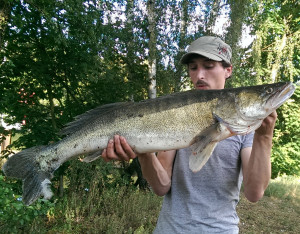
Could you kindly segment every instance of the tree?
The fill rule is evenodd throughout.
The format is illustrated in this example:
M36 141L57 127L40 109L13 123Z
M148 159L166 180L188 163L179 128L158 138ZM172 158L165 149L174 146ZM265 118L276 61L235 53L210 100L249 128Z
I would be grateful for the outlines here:
M0 49L1 51L4 42L3 37L5 33L5 31L7 27L7 23L9 19L10 15L11 8L11 4L9 0L4 0L0 2ZM2 63L2 60L1 61Z
M156 58L156 18L157 18L155 10L155 1L153 0L148 0L147 5L148 21L149 27L148 25L149 39L149 48L148 65L149 85L149 89L148 94L149 98L155 98L156 96L156 69L157 65Z
M229 80L227 86L233 86L234 83L239 85L243 85L243 83L246 78L244 75L245 74L241 75L243 68L241 68L241 64L243 64L243 62L245 50L241 49L240 42L243 30L243 25L245 24L247 13L248 13L247 8L249 4L249 1L240 0L236 1L228 1L230 5L231 10L229 15L230 19L230 26L228 27L228 31L225 39L228 44L231 45L232 51L232 57L233 73L232 75L233 79Z
M254 25L254 28L256 36L252 49L253 51L251 61L254 66L256 78L259 83L270 82L276 82L280 80L285 80L296 81L299 77L299 63L296 62L300 47L298 40L299 34L300 32L298 23L299 19L298 9L299 5L299 1L265 1L264 4L260 3L253 3L253 10L254 16L257 20Z
M273 146L272 159L272 178L276 178L276 177L284 174L289 175L300 175L300 123L299 119L300 115L300 90L299 85L294 94L278 111L278 119L276 128L274 134Z
M250 66L249 70L252 74L249 78L254 80L256 84L265 83L270 83L282 81L287 81L296 82L300 80L299 53L300 49L300 45L298 41L300 31L299 20L300 18L298 9L299 5L299 1L265 1L260 3L256 2L252 2L252 16L250 21L253 23L253 28L255 31L256 38L252 46L252 56L247 59ZM300 156L299 145L300 147L299 136L300 117L299 86L295 93L289 101L283 106L277 110L278 115L278 119L273 140L272 167L272 178L285 173L290 175L300 174L300 170L299 166Z
M181 57L183 56L185 47L186 47L186 43L185 43L187 35L188 7L189 2L186 0L182 0L182 5L180 9L180 25L179 27L180 31L178 43L178 52L175 57L174 59L175 65L175 78L174 76L175 82L175 93L177 90L177 92L181 90L182 89L182 85L183 67L181 63L180 62Z
M103 12L98 10L96 2L68 1L61 2L35 1L27 1L27 3L15 1L12 10L12 16L9 21L9 26L5 33L6 45L3 50L6 59L1 65L1 90L1 113L7 113L8 117L6 119L8 123L23 122L24 124L19 132L22 136L12 144L17 148L30 147L36 145L41 145L58 140L60 137L57 133L65 123L70 121L75 116L97 105L114 102L128 100L135 96L135 99L140 100L144 97L143 89L147 80L138 75L144 73L145 65L131 66L126 66L125 59L126 55L122 54L122 39L119 44L115 38L122 38L124 31L122 26L115 26L109 23L105 23L105 18ZM134 82L129 73L128 67L136 71L136 76L139 76L139 82ZM59 177L62 178L62 170Z

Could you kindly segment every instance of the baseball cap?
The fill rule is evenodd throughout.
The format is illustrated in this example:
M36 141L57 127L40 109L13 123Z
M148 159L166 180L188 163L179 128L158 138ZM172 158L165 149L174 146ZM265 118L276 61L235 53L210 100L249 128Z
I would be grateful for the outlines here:
M183 64L187 64L190 55L195 54L201 55L215 61L222 61L222 60L230 64L231 64L231 60L232 52L231 47L220 39L221 38L210 36L204 36L192 42L188 49L187 53L181 58L180 62Z

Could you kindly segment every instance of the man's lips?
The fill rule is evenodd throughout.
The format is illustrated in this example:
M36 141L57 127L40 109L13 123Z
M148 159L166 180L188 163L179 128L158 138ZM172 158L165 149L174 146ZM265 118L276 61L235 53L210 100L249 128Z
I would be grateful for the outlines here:
M208 84L204 82L198 81L196 84L196 88L200 88L199 89L203 88L208 87Z

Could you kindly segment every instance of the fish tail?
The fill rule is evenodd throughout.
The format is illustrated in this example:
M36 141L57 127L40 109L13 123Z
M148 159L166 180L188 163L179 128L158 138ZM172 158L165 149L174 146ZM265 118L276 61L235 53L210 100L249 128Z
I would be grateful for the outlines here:
M37 160L38 157L42 151L47 146L39 146L37 147L33 147L22 151L8 158L2 168L3 171L6 176L21 179L23 180L23 195L22 200L26 205L30 205L42 195L43 195L45 199L50 199L53 195L49 185L51 184L50 180L52 177L52 173L42 170L40 164Z

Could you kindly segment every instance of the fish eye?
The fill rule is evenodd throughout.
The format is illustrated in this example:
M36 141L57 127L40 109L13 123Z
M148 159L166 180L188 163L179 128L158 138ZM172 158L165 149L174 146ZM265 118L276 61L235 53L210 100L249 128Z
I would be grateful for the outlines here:
M265 91L269 94L273 92L273 88L270 88Z

